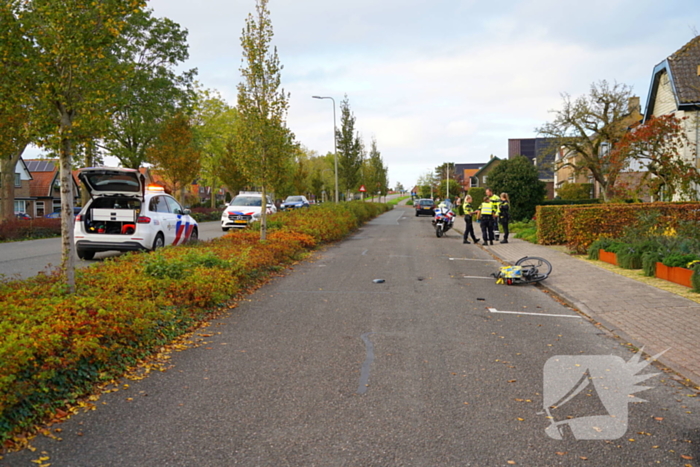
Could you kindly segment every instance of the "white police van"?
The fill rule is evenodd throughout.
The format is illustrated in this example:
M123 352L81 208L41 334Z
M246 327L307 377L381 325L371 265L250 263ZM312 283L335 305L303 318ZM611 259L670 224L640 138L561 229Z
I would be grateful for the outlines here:
M161 186L145 186L145 177L137 169L119 168L87 168L80 170L78 177L84 186L90 191L91 198L75 219L74 228L74 240L79 259L91 260L97 252L110 251L126 251L155 250L163 246L180 244L198 239L198 224L190 215L189 209L185 209L171 196L166 193Z

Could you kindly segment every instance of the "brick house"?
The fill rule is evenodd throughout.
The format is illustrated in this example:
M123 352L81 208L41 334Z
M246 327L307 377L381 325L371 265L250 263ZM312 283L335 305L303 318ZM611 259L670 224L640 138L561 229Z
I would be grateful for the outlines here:
M32 179L32 175L28 169L24 161L21 157L15 166L14 187L14 214L25 213L32 215L33 207L30 191L30 183Z
M475 176L478 171L487 164L485 163L457 163L454 165L455 171L455 177L460 184L463 192L467 192L472 187L479 186Z
M495 156L491 156L490 160L477 170L472 177L473 178L473 182L472 186L479 187L488 188L488 175L493 169L499 165L502 160Z
M24 161L32 177L29 184L30 206L30 211L26 212L33 217L42 217L50 213L60 211L61 197L60 188L60 175L59 164L57 160L43 159L28 159ZM73 188L73 200L74 206L80 206L80 197L78 185L74 174L72 174Z

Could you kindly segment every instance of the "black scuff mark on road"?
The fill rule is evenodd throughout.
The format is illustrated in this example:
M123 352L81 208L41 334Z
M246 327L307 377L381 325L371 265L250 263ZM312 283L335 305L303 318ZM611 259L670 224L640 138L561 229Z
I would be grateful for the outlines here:
M366 353L366 357L361 369L360 379L357 393L361 395L365 394L367 392L369 385L370 368L374 358L374 349L373 344L369 338L369 336L373 334L373 332L368 332L361 335L361 337L365 345Z

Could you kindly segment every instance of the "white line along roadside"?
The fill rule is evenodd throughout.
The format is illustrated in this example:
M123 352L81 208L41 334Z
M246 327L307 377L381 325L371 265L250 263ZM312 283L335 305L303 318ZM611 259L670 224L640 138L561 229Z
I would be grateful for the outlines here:
M554 317L560 317L581 319L582 317L578 315L551 314L545 313L522 312L510 311L500 311L494 308L488 308L489 312L494 313L506 314L527 315L537 316Z

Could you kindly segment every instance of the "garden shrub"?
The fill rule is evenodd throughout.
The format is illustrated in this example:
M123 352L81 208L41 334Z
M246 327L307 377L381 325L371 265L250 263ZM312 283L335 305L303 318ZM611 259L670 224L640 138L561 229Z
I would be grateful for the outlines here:
M643 275L649 277L655 277L656 271L656 263L661 261L662 257L658 250L650 250L642 253L642 265Z
M692 234L684 236L693 240L696 247L700 250L700 230L696 228L700 219L700 203L646 203L624 204L605 203L601 205L586 205L582 206L570 205L546 205L538 206L536 216L538 232L538 243L543 244L566 244L570 250L580 253L586 252L591 243L601 237L624 238L629 228L637 225L642 216L651 213L657 217L656 222L641 222L640 235L631 236L635 240L650 237L675 234L676 230L687 229Z
M688 264L699 259L700 259L697 255L693 254L673 253L666 256L661 260L663 264L669 267L677 267L686 268Z
M587 251L588 259L599 260L599 250L607 251L607 249L614 241L613 239L604 237L595 241L589 246Z
M14 219L0 223L0 241L11 241L27 239L33 239L46 238L60 236L61 232L61 219L56 219L38 218L31 220L24 220Z
M700 262L694 262L688 266L694 271L691 276L691 280L692 290L695 292L700 293Z
M642 251L635 247L635 245L628 244L624 244L624 246L618 249L617 256L617 265L624 269L642 269Z
M544 245L558 245L566 243L566 233L564 229L564 210L559 206L537 206L536 213L537 233L538 243Z

